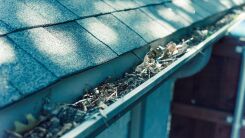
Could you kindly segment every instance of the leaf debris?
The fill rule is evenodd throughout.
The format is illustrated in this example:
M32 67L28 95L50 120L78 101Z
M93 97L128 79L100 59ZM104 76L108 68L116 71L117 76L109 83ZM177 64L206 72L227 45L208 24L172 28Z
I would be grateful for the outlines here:
M226 15L225 17L218 21L214 25L203 27L199 27L195 28L189 36L184 37L181 41L177 42L169 42L166 46L160 45L155 48L151 48L149 52L146 55L143 62L139 65L132 71L124 74L121 78L115 81L111 82L105 82L99 86L85 93L80 100L72 104L68 104L62 105L54 109L47 107L48 110L45 110L42 115L44 119L35 127L30 130L20 134L16 132L8 131L9 137L13 137L17 138L22 137L34 138L39 137L54 138L62 136L62 135L83 122L84 121L91 118L92 114L98 113L105 118L107 117L103 110L116 101L161 71L175 61L181 56L183 55L190 49L204 40L233 19L239 11L234 12Z

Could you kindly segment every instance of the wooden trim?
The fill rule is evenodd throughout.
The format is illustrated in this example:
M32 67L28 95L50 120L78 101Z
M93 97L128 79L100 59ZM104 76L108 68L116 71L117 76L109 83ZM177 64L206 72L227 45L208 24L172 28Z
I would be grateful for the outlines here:
M225 112L212 109L205 108L196 106L194 105L190 105L179 103L172 103L172 107L171 110L172 114L180 115L183 116L196 119L201 120L207 121L215 123L228 125L231 123L227 122L227 117L232 116L232 114Z

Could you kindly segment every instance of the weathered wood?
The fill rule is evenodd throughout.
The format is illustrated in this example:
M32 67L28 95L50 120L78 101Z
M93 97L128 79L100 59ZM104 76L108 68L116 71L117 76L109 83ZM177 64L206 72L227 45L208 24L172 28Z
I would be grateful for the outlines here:
M172 106L172 113L175 114L187 117L196 119L203 120L220 124L224 124L226 125L230 124L226 121L227 119L227 117L231 116L231 114L224 112L216 110L200 107L194 105L190 105L178 103L173 103Z
M230 134L230 126L224 123L225 118L224 117L233 113L234 105L236 97L236 92L238 84L240 61L240 56L235 51L235 46L240 45L244 45L244 42L227 36L222 38L219 42L215 44L210 62L208 64L201 72L189 78L182 79L177 81L174 94L174 102L191 105L191 103L209 110L203 114L209 115L206 117L200 116L195 112L192 113L191 116L196 116L196 118L192 118L181 115L174 114L172 117L171 138L194 138L199 137L220 138L229 138ZM221 113L214 113L209 111L217 111L217 110L227 114L221 114L221 118L214 115L218 115ZM241 132L241 136L244 137L245 133L244 127Z

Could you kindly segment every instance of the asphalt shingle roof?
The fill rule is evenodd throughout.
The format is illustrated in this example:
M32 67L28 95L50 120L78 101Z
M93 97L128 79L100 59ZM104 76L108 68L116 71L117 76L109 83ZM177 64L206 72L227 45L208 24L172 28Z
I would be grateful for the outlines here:
M78 16L72 12L60 3L58 1L54 0L23 0L23 2L35 12L39 14L49 21L51 23L57 23L64 22L68 20L73 20L78 18L80 16ZM68 0L70 1L72 0Z
M40 62L45 66L58 77L62 77L72 73L98 64L107 61L116 57L117 55L105 45L94 37L80 26L77 22L71 22L69 23L61 24L43 28L37 28L18 32L10 34L9 37L22 48L26 51L30 53L34 58Z
M176 14L181 16L190 23L193 23L197 21L202 19L203 17L200 16L196 11L193 6L186 7L187 4L184 5L180 3L186 3L182 1L180 2L181 1L177 1L172 3L167 3L166 6L172 9L174 9L174 11Z
M108 5L102 1L100 0L58 0L58 1L74 13L78 15L79 17L90 16L106 13L114 11L116 11Z
M118 10L122 10L136 8L140 6L143 6L141 5L135 1L131 0L105 0L103 1L114 9Z
M207 11L212 14L214 14L218 12L220 12L226 9L225 6L224 6L218 2L213 0L205 0L207 1L201 0L202 1L198 0L192 0L196 3L195 4L201 7ZM219 5L221 6L218 6Z
M152 42L152 41L163 37L171 33L168 30L162 26L155 20L151 18L144 13L138 9L135 10L125 11L114 13L112 14L114 15L119 19L124 22L127 26L131 28L141 36L148 42Z
M159 4L169 2L172 0L133 0L135 1L140 5L142 6L150 4Z
M155 20L163 26L170 31L174 31L179 29L190 25L190 22L189 22L175 12L174 10L167 6L162 4L163 5L152 6L148 6L140 9L144 12L149 16Z
M9 25L5 23L5 22L0 20L0 35L2 35L12 31L14 29Z
M137 48L146 44L146 42L136 33L111 14L107 14L109 15L105 15L97 17L89 18L81 20L76 21L85 28L97 38L98 38L107 45L114 51L119 55Z
M0 107L4 106L42 89L54 83L62 78L106 62L134 49L142 46L157 39L162 38L171 33L214 14L235 6L241 4L245 0L237 0L233 3L232 0L221 0L218 2L211 1L208 3L203 0L175 0L171 3L167 0L25 0L21 1L17 0L0 0L0 98ZM207 10L208 6L212 7Z
M11 0L0 0L0 19L11 27L15 29L24 28L32 26L43 25L41 24L46 24L50 23L49 21L26 5L21 1Z
M10 99L17 99L18 94L20 96L30 94L30 91L31 92L49 85L51 83L55 80L58 79L41 64L34 59L30 55L20 48L17 47L15 43L8 38L6 37L1 37L0 40L0 56L1 54L0 63L1 63L0 68L0 73L1 77L0 81L0 95L5 95L2 97L4 101L9 101L7 95L8 95ZM13 90L17 90L11 94L5 94L10 91L12 92Z

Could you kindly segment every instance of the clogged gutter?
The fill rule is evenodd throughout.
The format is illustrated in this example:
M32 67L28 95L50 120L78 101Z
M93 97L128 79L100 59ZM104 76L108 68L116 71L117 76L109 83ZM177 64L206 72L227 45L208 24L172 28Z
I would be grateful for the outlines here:
M159 46L155 48L151 48L145 57L143 63L139 64L132 72L125 73L123 77L113 82L107 81L103 83L99 86L92 90L88 91L84 94L80 100L72 104L66 104L53 108L48 105L44 107L40 117L39 121L32 121L35 123L29 125L33 127L27 126L21 126L21 124L16 124L16 131L9 131L8 134L9 137L22 138L22 137L35 138L40 137L53 138L62 136L65 133L74 128L83 122L91 118L93 114L100 112L104 117L103 110L143 83L175 61L177 59L184 54L211 35L222 27L227 24L234 19L234 17L242 11L240 10L233 10L233 11L224 16L221 20L217 21L214 25L210 26L196 28L192 31L191 35L184 38L178 42L170 42L165 46ZM35 120L30 114L30 119Z

